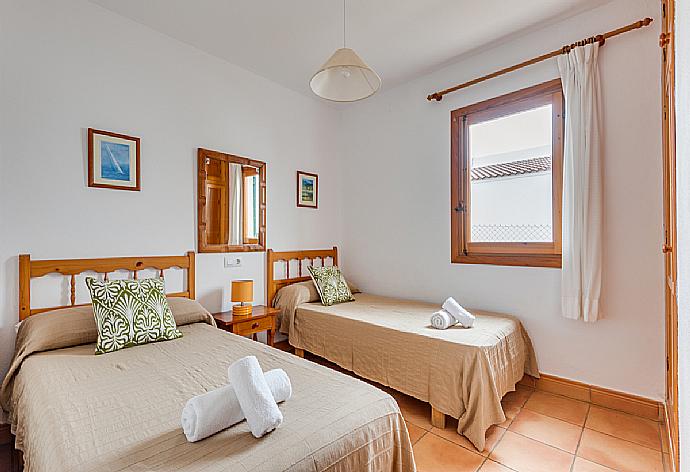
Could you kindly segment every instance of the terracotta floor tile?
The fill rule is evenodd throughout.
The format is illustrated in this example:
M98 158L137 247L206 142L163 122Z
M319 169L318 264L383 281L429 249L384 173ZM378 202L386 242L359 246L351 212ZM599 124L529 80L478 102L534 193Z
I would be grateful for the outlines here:
M473 452L476 452L486 457L493 449L505 432L505 429L493 425L486 433L486 442L484 451L478 451L474 446L465 436L461 435L457 432L457 420L450 418L447 421L446 428L442 430L434 426L430 432L468 449Z
M585 428L581 440L577 455L596 463L624 472L663 472L661 452L650 449L628 441Z
M506 467L490 460L487 460L482 466L479 470L479 472L514 472L513 470Z
M529 398L532 394L533 390L530 388L518 385L518 390L506 393L501 401L501 405L503 408L503 412L506 416L506 420L498 425L502 428L506 429L513 421Z
M503 397L502 401L508 401L523 407L527 401L534 392L534 389L517 384L515 391L509 392Z
M504 395L503 398L510 397L517 399L523 404L519 406L525 406L526 401L531 397L535 390L533 388L525 387L524 385L516 384L514 392L509 392Z
M413 445L422 438L422 436L428 432L424 429L406 421L408 432L411 442Z
M506 420L502 423L498 425L502 428L508 428L520 411L527 401L535 391L532 389L519 384L515 386L516 390L513 392L506 393L501 401L501 405L503 408L503 412L506 416Z
M431 409L429 404L421 401L409 396L396 392L394 396L406 421L422 428L428 431L432 429L431 420Z
M508 430L488 458L516 471L525 472L569 472L573 461L573 455L531 439L525 437Z
M585 427L598 431L654 449L661 450L660 433L659 423L654 421L638 417L593 405L590 410Z
M514 418L521 409L526 401L523 401L523 399L518 397L508 396L511 394L507 394L501 402L504 412L507 418Z
M552 394L536 391L531 396L525 405L527 409L580 426L584 425L589 407L588 403L583 402Z
M595 463L587 460L580 457L576 457L575 460L572 472L616 472L615 470Z
M574 454L582 432L582 427L548 416L524 408L520 413L513 421L508 429L515 432L565 451Z
M433 434L426 434L413 447L416 465L418 472L476 472L484 460L483 457L447 440L441 438Z

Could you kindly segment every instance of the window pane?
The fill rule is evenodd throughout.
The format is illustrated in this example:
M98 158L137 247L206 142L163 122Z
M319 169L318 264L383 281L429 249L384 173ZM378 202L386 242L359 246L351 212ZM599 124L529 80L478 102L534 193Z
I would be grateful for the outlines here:
M255 174L252 180L253 197L252 206L253 211L252 220L252 231L251 229L252 238L258 239L259 234L259 224L258 220L259 214L259 181L258 183L259 175Z
M552 106L548 105L469 126L469 146L471 194L470 198L471 242L552 242L552 179L551 175L552 139Z
M245 185L247 186L246 199L246 206L245 211L248 213L245 215L247 227L247 232L246 237L252 239L258 239L258 192L259 188L258 183L258 173L245 178Z

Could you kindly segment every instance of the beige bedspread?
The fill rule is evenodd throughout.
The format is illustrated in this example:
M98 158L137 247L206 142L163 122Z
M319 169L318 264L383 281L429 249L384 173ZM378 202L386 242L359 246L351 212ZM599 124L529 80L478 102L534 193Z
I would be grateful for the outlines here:
M429 325L430 315L440 308L435 304L390 298L360 293L354 301L327 307L317 303L303 303L297 306L290 329L290 344L323 357L365 378L370 379L429 403L438 410L459 420L458 433L465 435L481 452L485 445L485 433L490 426L506 421L500 401L504 394L515 389L515 385L526 373L539 377L531 341L519 321L512 316L471 310L477 317L473 329L453 327L447 330L436 330Z
M406 472L415 470L408 432L395 400L384 392L358 380L261 344L222 331L208 324L194 323L180 327L184 337L176 340L144 345L96 356L93 343L28 355L14 372L14 382L7 382L3 405L9 410L17 437L15 445L24 452L27 471L169 471L173 470L196 471L395 471ZM285 421L280 428L261 439L253 439L245 422L197 443L187 443L180 427L180 415L186 399L226 383L228 364L244 355L256 355L264 369L284 368L291 379L294 391L292 398L280 405Z

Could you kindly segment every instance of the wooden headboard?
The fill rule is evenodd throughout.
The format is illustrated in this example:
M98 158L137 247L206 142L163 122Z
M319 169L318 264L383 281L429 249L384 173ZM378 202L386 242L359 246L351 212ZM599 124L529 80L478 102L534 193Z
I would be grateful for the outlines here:
M75 305L76 296L75 291L76 275L86 272L104 273L104 280L108 280L108 273L122 270L131 271L133 279L138 279L138 272L147 269L155 269L159 271L159 276L164 279L164 270L176 267L187 271L185 291L166 294L170 297L178 297L195 298L195 254L192 250L181 256L120 257L110 258L49 260L31 260L30 255L26 254L19 255L19 319L22 320L34 314L62 308L66 308L88 304ZM44 276L53 273L57 273L70 277L70 305L32 309L31 305L30 292L31 279Z
M338 264L337 247L332 247L334 248L321 250L304 250L277 252L270 249L267 250L267 275L266 288L267 292L266 303L268 306L272 306L275 295L280 288L296 283L311 280L309 275L304 275L303 267L309 265L324 266L326 259L331 258L334 266ZM285 263L285 278L279 279L275 279L275 263L281 261ZM291 277L290 270L290 261L298 260L298 268L297 275ZM318 259L321 264L315 264ZM306 260L307 264L303 265Z

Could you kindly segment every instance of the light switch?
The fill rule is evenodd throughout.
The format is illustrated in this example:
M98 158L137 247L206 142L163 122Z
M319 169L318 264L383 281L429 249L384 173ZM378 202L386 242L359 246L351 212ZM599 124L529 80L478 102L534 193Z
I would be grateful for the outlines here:
M242 261L241 257L236 256L232 255L226 255L224 258L224 267L228 268L237 267L241 267L242 265Z

